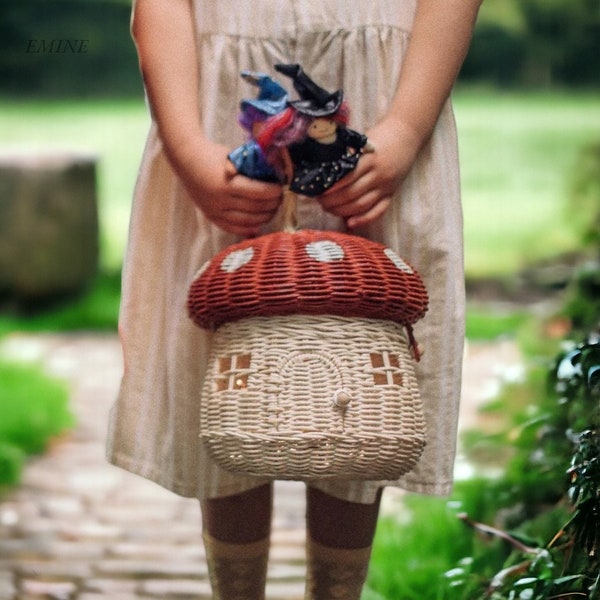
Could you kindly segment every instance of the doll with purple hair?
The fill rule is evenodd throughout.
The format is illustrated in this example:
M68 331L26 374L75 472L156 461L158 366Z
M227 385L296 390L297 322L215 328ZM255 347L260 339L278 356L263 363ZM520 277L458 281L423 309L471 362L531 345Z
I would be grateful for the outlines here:
M266 74L244 71L241 75L244 80L258 88L259 92L256 98L243 100L240 104L240 114L237 121L249 134L249 139L242 145L235 149L229 154L229 158L238 173L254 179L275 182L279 181L277 173L273 166L267 161L263 151L257 142L256 137L266 121L286 108L287 94L286 90Z
M292 192L308 196L319 196L356 167L358 161L363 152L374 151L366 136L348 128L349 108L341 90L331 93L318 86L303 70L299 64L276 64L275 69L293 80L293 84L301 99L287 102L287 95L282 87L267 75L258 75L245 72L241 76L261 89L257 100L244 100L241 104L240 124L252 135L249 140L231 153L229 157L238 172L252 178L268 181L279 181L287 185Z

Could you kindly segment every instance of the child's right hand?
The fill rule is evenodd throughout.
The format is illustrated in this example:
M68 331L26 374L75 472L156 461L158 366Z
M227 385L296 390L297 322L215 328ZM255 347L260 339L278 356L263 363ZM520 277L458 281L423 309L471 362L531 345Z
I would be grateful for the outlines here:
M178 173L193 201L208 219L225 231L244 237L250 237L258 235L262 226L266 225L272 219L280 205L283 190L281 185L254 180L239 174L228 158L229 149L219 144L205 141L202 145L201 154L194 153L195 159L190 158L182 162L178 161Z

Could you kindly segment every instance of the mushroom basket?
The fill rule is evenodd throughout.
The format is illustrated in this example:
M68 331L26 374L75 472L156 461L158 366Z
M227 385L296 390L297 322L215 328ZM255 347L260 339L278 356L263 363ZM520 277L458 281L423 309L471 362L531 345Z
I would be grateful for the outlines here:
M212 457L221 467L234 472L285 479L345 478L349 479L394 480L414 467L425 445L425 423L414 367L418 352L411 326L425 314L429 298L420 275L390 248L351 234L327 231L302 230L276 232L230 246L203 266L193 280L188 297L189 315L198 326L214 331L210 362L202 392L200 436Z

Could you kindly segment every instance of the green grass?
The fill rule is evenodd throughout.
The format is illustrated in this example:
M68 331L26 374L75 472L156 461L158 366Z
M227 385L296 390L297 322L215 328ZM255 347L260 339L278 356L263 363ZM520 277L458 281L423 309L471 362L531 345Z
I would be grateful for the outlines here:
M452 582L452 572L463 560L473 556L479 544L472 530L457 517L461 513L465 513L475 520L486 522L495 514L495 501L485 479L474 478L470 480L457 482L450 499L412 494L407 494L400 499L392 514L382 514L379 520L374 541L369 573L362 600L466 600L476 596L465 594L463 590L454 592ZM494 546L486 549L485 564L476 565L483 575L489 575L489 564L495 564L498 551Z
M525 26L524 20L519 5L518 0L486 0L482 5L479 12L478 20L478 24L486 23L491 23L502 26L514 31L522 31Z
M74 422L68 406L68 391L63 383L42 373L37 367L0 361L0 441L0 487L17 482L24 462L27 456L42 453L52 439L68 430Z
M471 305L469 305L466 315L466 337L470 340L493 340L508 334L513 334L521 328L532 319L532 315L528 311L524 310L491 311L489 308L483 308Z
M527 264L578 248L577 226L569 217L569 186L578 167L579 153L584 146L600 139L600 96L592 94L574 94L558 92L503 93L498 91L459 90L454 97L459 131L465 224L466 268L471 277L513 274Z
M600 138L600 96L592 93L564 93L560 91L528 92L503 92L495 90L458 88L454 97L459 130L465 219L466 265L469 276L508 274L514 272L530 261L548 257L574 248L578 243L575 226L570 226L566 201L569 181L577 165L578 153L583 146ZM45 102L0 100L0 146L19 145L36 151L48 148L75 147L96 153L99 158L99 188L102 235L102 265L111 268L119 267L124 251L132 193L149 121L143 101L83 101Z
M117 332L117 322L120 299L120 272L101 272L92 284L89 289L76 298L57 300L50 305L46 303L41 307L31 306L12 311L8 309L0 311L0 337L14 330L37 332L46 331L50 332L82 330L107 331Z
M569 186L577 171L579 152L585 146L600 139L600 95L591 93L568 93L560 91L528 92L505 92L489 89L457 88L454 98L459 131L465 224L466 268L469 277L505 277L518 271L526 265L579 247L579 219L569 219ZM98 184L102 244L101 263L103 272L115 273L121 265L126 241L131 199L149 121L146 107L142 100L64 101L20 101L0 99L0 147L22 146L33 152L59 148L80 148L99 157ZM44 320L42 316L1 320L0 334L12 327L63 329L87 327L115 328L119 286L115 275L102 275L89 298L82 299ZM520 321L523 315L491 315L487 313L469 315L468 329L471 336L489 338Z
M444 573L470 552L470 536L446 501L439 498L412 496L406 498L395 516L382 516L379 520L373 548L368 580L362 600L386 600L390 599L415 600L441 600L444 587Z

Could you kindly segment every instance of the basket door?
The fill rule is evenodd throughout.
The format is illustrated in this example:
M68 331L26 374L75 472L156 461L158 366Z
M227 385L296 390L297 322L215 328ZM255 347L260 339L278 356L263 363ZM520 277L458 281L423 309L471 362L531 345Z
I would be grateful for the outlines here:
M346 469L338 463L341 457L344 462L346 457L339 455L339 442L344 440L345 418L345 411L335 406L334 399L339 392L344 389L346 379L343 366L332 353L313 349L295 351L280 359L277 370L280 382L277 395L270 404L276 411L278 416L276 430L272 432L274 437L279 440L285 440L287 463L283 470L288 477L309 477L318 478L338 475Z
M277 400L277 407L281 418L277 428L279 433L287 432L307 436L317 436L334 432L339 433L343 432L344 424L343 413L334 409L333 402L335 394L344 387L344 379L341 365L332 355L317 351L297 351L291 353L281 361L279 370L281 383Z

